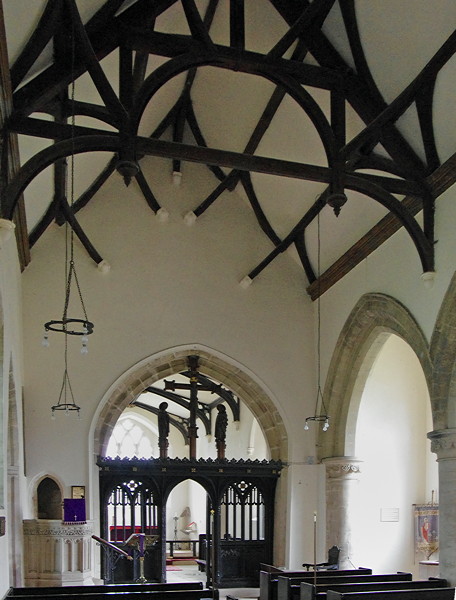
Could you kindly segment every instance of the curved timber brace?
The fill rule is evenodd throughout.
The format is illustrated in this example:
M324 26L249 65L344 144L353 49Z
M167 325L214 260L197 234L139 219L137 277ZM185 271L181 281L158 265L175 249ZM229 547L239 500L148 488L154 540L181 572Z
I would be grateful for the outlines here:
M389 235L403 225L416 246L424 272L434 271L434 199L438 194L429 174L439 165L433 133L431 103L437 74L456 50L456 33L452 35L410 85L388 107L383 101L369 73L356 26L354 5L348 1L341 8L356 67L356 75L330 45L320 28L333 4L330 0L321 0L301 5L283 0L270 0L290 28L266 55L245 50L243 5L239 2L231 13L230 45L222 47L213 43L209 34L209 27L217 7L216 0L209 3L205 18L201 19L193 1L182 3L191 36L176 36L153 31L153 20L174 2L157 2L152 8L145 2L135 3L118 15L113 2L105 4L85 26L81 22L74 0L49 1L38 26L37 33L11 71L14 94L14 109L4 132L28 134L60 141L31 158L6 187L2 201L2 216L10 220L21 193L42 169L72 154L68 147L69 129L64 123L43 121L27 116L35 112L50 112L71 80L64 60L60 60L25 84L23 79L50 40L56 37L62 15L66 11L74 22L78 45L75 78L88 71L105 106L76 102L77 111L115 127L115 132L86 127L75 127L75 153L102 151L112 152L114 157L86 195L77 200L73 210L77 210L116 167L126 179L135 178L154 213L162 210L136 163L145 155L170 158L176 168L185 160L207 165L220 180L223 166L233 170L209 197L195 210L196 216L203 213L225 190L232 190L240 180L246 191L260 226L276 248L250 273L251 280L281 252L294 242L309 280L311 296L315 298L314 273L307 256L304 239L306 228L322 208L319 198L284 239L279 239L266 219L249 177L249 171L326 183L328 187L320 197L339 210L347 190L354 190L384 205L391 213L378 224L378 231L387 222ZM196 121L188 94L198 67L207 65L241 72L268 79L277 87L243 153L238 153L208 148ZM285 93L293 98L310 119L319 135L325 150L328 168L253 155L264 132ZM175 76L184 72L188 73L181 99L186 105L186 118L198 145L181 144L184 114L171 110L167 125L173 126L175 143L137 136L138 128L143 112L157 91ZM428 161L427 169L395 128L395 122L415 101ZM118 98L98 61L119 47L120 81ZM366 123L365 129L351 140L345 141L344 102L349 102ZM305 89L305 85L331 91L331 124ZM160 54L170 59L144 80L148 53ZM352 266L371 250L363 239L345 254L352 255ZM101 258L81 232L80 238L95 262ZM375 169L394 174L395 178L361 173L358 169ZM392 158L386 160L372 152L381 143ZM320 67L302 63L307 50L313 55ZM322 274L318 288L323 291L331 284L331 277ZM297 44L290 60L283 57L295 40ZM423 210L423 229L413 217ZM50 209L42 223L42 231L53 214ZM145 20L152 30L137 27ZM331 271L342 271L337 260ZM67 211L65 218L72 219L76 231L77 223ZM394 195L406 196L401 203Z

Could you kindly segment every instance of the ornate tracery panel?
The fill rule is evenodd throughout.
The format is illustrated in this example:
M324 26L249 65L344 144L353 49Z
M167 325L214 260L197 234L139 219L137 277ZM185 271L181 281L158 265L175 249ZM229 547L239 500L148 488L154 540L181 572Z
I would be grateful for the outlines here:
M154 500L154 496L153 492L147 484L135 479L132 479L116 485L112 490L107 503L107 511L109 531L109 541L114 542L124 542L134 533L144 532L148 535L156 534L158 530L157 513L157 506Z
M197 460L179 459L127 459L99 457L97 463L100 468L100 495L102 535L112 543L122 545L131 533L143 532L158 538L146 552L145 565L145 576L148 581L164 581L166 577L166 502L171 490L181 482L191 479L203 486L207 493L207 524L206 569L208 585L220 587L253 587L259 584L259 563L271 563L273 542L274 498L276 483L283 465L277 461L201 459ZM103 577L108 582L135 581L138 575L129 561L118 561L113 578Z
M227 540L233 539L244 540L264 540L264 520L265 516L264 505L264 498L262 492L254 485L241 481L228 487L221 502L221 538Z
M129 538L134 534L145 533L147 549L144 558L145 577L150 581L159 581L163 578L160 549L154 542L161 536L161 505L158 491L151 478L143 474L135 473L127 474L119 472L110 474L101 487L101 512L102 538L124 551L128 552L134 559L133 561L125 560L112 561L108 553L102 553L102 578L109 583L115 583L136 581L140 576L140 566L138 556L137 538L131 540L129 546Z

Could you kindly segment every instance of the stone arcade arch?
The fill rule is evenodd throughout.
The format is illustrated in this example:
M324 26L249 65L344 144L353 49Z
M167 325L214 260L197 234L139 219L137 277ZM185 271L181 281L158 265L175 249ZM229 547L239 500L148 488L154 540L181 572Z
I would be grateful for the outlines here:
M317 444L318 458L326 464L326 525L327 545L336 540L341 549L340 562L342 568L349 565L351 533L349 514L350 498L359 473L359 461L353 456L356 419L365 382L375 359L386 340L391 334L395 334L404 340L416 354L423 370L428 389L431 390L433 369L425 336L412 316L402 304L387 295L373 293L362 296L350 314L339 336L329 369L324 394L326 407L331 418L332 425L327 432L319 431Z
M330 365L324 392L325 402L333 424L326 433L319 432L318 447L319 459L351 456L354 448L354 431L357 412L364 384L374 360L389 335L394 333L404 340L414 351L422 367L429 390L431 391L433 369L427 342L423 332L408 310L395 299L383 294L371 293L362 296L350 314L339 336Z
M450 428L456 428L456 375L455 371L456 359L456 273L451 281L441 306L431 340L430 351L432 361L434 368L431 392L431 399L434 430Z
M434 370L434 374L431 391L431 400L434 430L427 435L431 441L431 449L437 456L439 471L439 507L440 531L439 550L440 576L445 577L454 585L456 581L456 484L456 375L455 371L456 357L456 273L449 285L438 315L431 341L431 354Z
M105 456L106 450L113 428L125 408L148 386L159 380L187 369L188 354L198 354L201 372L215 379L226 386L242 399L256 418L269 446L271 460L286 463L288 458L288 437L282 417L270 397L257 381L240 366L210 349L193 344L169 350L145 360L121 377L106 395L94 423L93 448L95 465L98 456ZM276 492L274 530L274 563L284 565L286 542L285 544L287 513L287 469L283 468L278 482Z

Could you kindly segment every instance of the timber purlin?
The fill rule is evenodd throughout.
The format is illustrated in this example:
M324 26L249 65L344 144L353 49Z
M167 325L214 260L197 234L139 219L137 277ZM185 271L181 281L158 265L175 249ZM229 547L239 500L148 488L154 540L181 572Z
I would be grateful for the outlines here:
M341 583L367 583L374 582L378 583L390 581L412 581L412 574L404 572L381 574L351 574L347 575L342 571L334 571L316 571L322 574L317 581L322 584ZM279 576L277 586L277 600L297 600L300 595L300 585L303 581L311 583L314 582L314 573L309 572L310 577L285 577ZM336 577L333 573L337 573Z
M316 585L305 582L301 582L300 587L300 600L327 600L326 593L329 590L345 593L349 592L395 590L419 589L436 588L441 588L448 587L447 579L437 578L428 579L407 581L391 581L360 583L347 583L339 584L329 583L321 584L317 583Z

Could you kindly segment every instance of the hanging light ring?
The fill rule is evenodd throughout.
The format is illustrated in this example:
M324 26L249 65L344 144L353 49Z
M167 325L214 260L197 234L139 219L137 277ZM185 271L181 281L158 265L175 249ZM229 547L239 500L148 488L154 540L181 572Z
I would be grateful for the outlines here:
M315 422L324 422L328 421L330 417L328 415L324 414L321 414L313 416L309 417L306 417L306 422L310 421Z
M94 324L88 320L73 318L66 318L68 319L56 320L52 320L44 324L45 330L65 333L67 335L83 336L92 334L94 329ZM76 324L78 328L68 328L68 324L74 327Z
M73 403L60 403L51 407L52 413L56 411L63 411L67 412L72 411L77 411L79 414L80 408L80 407Z

